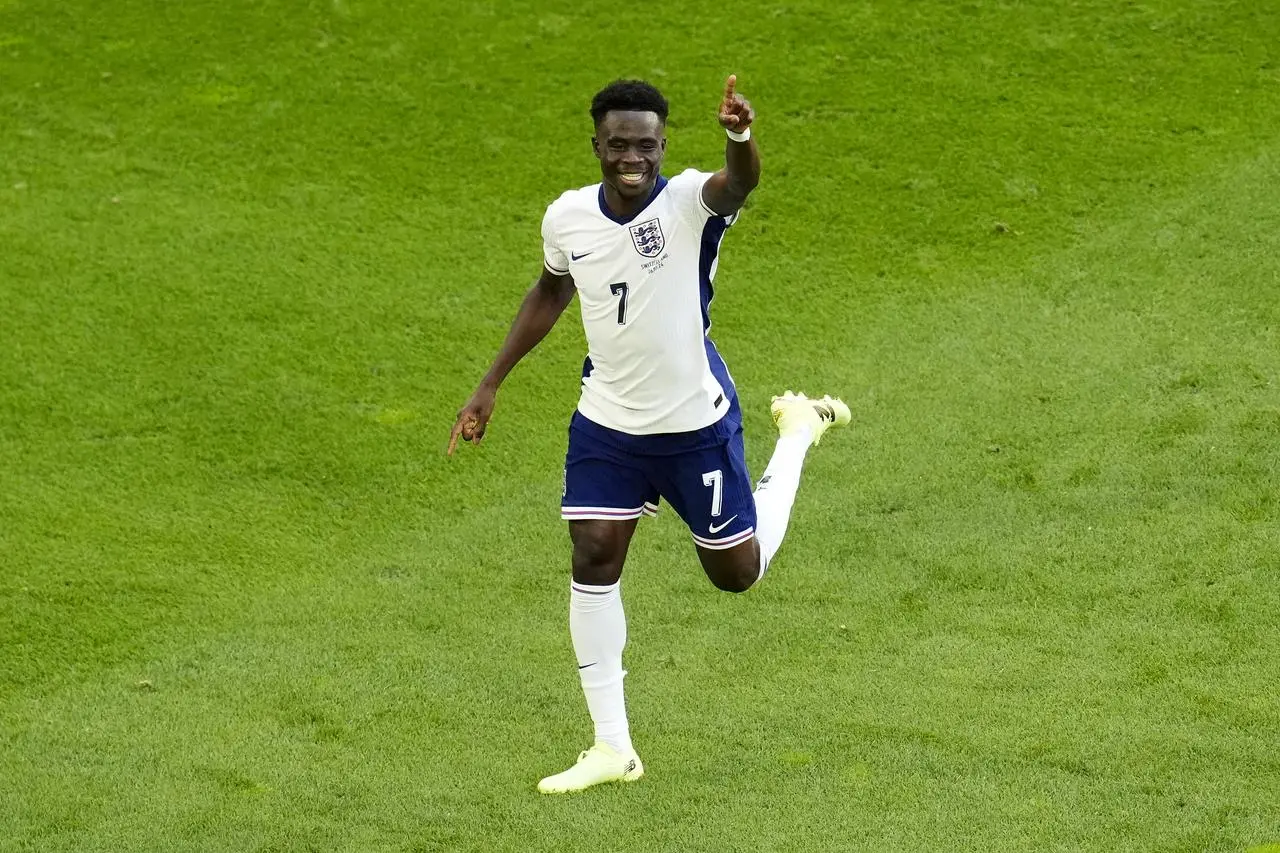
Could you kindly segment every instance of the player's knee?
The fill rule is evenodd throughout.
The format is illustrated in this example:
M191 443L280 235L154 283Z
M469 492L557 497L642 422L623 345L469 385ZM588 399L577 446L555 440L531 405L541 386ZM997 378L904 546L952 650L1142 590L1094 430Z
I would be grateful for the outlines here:
M727 574L712 577L713 584L722 591L737 593L745 592L753 586L757 579L759 573L753 569L748 571L744 568L738 568Z
M749 553L736 553L732 558L718 560L714 568L708 567L708 577L716 588L722 591L737 593L745 592L755 584L760 575L757 559L752 559Z
M584 531L573 536L573 575L579 582L608 584L616 581L621 569L621 561L618 544L615 537L610 535L605 531Z

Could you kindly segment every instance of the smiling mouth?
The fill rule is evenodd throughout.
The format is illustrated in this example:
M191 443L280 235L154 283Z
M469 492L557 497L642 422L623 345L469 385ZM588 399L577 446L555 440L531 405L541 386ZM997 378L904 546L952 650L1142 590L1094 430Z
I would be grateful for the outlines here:
M637 173L623 173L619 172L618 177L621 182L629 186L640 186L644 181L647 174L643 172Z

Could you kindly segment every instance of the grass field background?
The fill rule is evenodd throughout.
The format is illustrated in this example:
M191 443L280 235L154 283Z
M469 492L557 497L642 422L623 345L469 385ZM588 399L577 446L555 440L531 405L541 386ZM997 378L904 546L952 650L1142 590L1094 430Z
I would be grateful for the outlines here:
M612 7L564 3L0 1L0 851L1244 851L1280 839L1280 9L1264 2L760 2ZM563 189L596 181L586 108L593 91L619 75L651 78L673 101L667 173L722 162L714 108L728 72L757 108L764 181L722 250L713 332L743 394L751 469L761 471L772 446L767 400L785 388L844 395L856 421L811 454L787 541L764 585L739 598L716 592L700 574L686 533L670 512L641 527L624 578L632 732L649 772L643 783L566 798L538 797L535 780L564 767L591 738L566 631L568 542L557 516L562 458L584 344L573 313L506 383L485 445L443 458L452 415L482 375L540 261L540 214Z

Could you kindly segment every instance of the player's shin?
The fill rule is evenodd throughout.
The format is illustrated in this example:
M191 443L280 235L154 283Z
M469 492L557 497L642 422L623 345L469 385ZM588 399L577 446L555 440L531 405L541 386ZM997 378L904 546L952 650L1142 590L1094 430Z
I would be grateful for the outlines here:
M622 655L626 642L626 624L620 593L620 583L603 586L583 584L576 582L571 583L570 630L585 698L594 724L596 741L605 743L622 755L630 754L632 750L624 701Z
M804 460L811 443L811 435L806 432L780 436L767 468L757 485L754 495L757 516L755 534L760 550L760 578L764 575L769 563L783 541L796 495Z

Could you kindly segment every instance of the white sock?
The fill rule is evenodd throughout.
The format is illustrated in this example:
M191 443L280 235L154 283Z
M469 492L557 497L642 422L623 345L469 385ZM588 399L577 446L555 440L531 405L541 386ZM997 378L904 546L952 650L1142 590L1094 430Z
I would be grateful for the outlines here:
M754 492L757 517L754 534L760 549L760 578L764 576L768 565L783 541L797 490L804 460L813 438L808 430L778 438L773 455Z
M622 654L626 641L626 625L619 585L597 586L572 582L571 588L569 624L583 689L595 729L595 740L606 744L623 756L632 751L624 700Z

